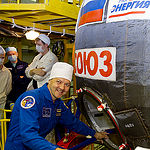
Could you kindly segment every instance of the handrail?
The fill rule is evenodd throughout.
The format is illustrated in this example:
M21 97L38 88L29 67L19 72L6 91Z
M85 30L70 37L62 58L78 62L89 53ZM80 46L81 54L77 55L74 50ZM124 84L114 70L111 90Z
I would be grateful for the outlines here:
M12 110L2 109L0 107L0 111L3 111L3 115L4 119L0 119L1 129L1 137L0 146L1 150L4 150L4 146L6 141L7 133L7 126L6 122L10 122L10 119L6 119L6 113L8 112L12 112Z
M7 133L7 129L6 122L10 122L10 119L0 119L1 125L1 136L2 134L1 140L2 144L1 142L1 150L4 150L4 146L6 141Z

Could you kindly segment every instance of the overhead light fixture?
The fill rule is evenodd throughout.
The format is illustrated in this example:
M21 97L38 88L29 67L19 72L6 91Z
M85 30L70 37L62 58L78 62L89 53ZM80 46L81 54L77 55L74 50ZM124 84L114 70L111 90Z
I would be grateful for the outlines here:
M35 30L32 30L27 32L26 31L25 35L28 40L34 40L39 36L39 32L33 31Z

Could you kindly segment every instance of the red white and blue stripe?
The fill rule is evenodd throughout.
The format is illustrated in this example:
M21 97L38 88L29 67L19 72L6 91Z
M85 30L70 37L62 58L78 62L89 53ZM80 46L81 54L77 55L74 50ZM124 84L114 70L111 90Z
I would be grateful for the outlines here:
M78 27L85 24L99 21L102 21L104 8L106 1L107 0L84 0L81 7L79 14L77 23L77 27Z

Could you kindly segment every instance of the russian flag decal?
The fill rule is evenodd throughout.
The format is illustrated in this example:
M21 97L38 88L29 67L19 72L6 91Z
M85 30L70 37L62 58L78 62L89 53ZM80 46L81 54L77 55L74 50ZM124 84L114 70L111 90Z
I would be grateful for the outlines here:
M84 0L81 7L78 17L77 26L78 27L82 25L94 22L101 21L102 21L103 17L104 8L106 1L107 0Z

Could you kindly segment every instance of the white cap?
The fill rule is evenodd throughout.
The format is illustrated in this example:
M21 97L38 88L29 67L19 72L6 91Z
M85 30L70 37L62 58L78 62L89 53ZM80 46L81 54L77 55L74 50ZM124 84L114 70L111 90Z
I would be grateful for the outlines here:
M7 49L6 47L6 52L13 51L17 52L17 49L14 47L8 47Z
M40 34L37 38L44 42L44 43L49 45L50 43L50 38L44 34Z
M71 83L73 71L73 66L67 63L63 62L56 62L53 66L51 71L50 78L48 79L59 78L63 78L69 80Z
M1 45L0 48L0 54L5 54L5 51Z

